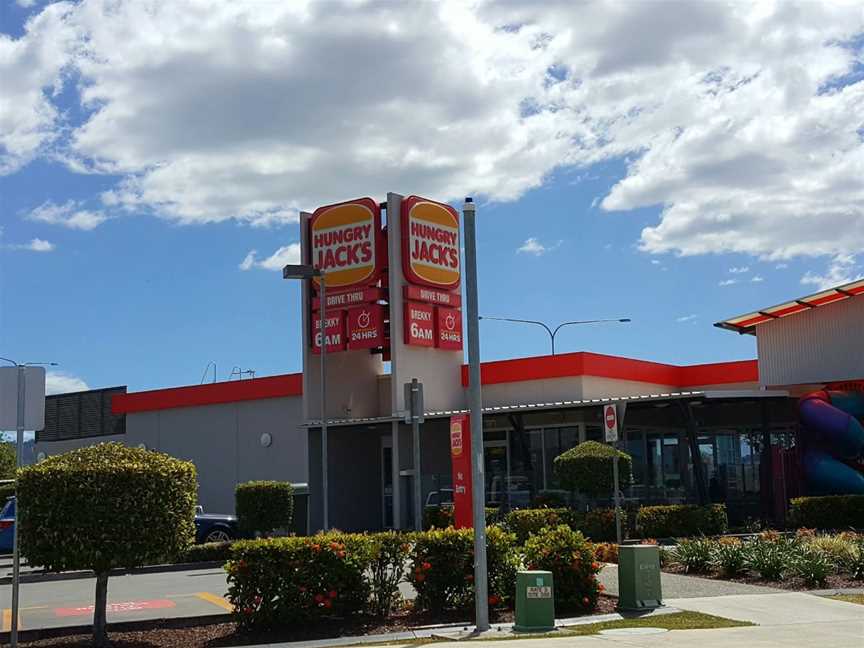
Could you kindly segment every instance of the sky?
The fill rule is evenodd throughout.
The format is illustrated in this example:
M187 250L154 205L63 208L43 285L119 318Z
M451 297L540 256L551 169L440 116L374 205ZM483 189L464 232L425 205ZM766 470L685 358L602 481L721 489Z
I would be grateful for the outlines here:
M365 195L383 201L390 190L459 204L469 194L477 200L480 314L558 323L574 319L631 318L633 323L572 326L558 334L557 351L590 351L682 364L754 358L755 340L714 328L712 323L861 277L864 234L864 6L859 2L480 2L166 2L1 0L0 22L0 357L58 363L49 373L50 392L124 385L134 390L199 383L204 376L225 380L237 369L268 375L301 370L299 287L281 279L280 266L298 260L298 211ZM549 353L549 337L537 326L481 321L481 351L484 361Z

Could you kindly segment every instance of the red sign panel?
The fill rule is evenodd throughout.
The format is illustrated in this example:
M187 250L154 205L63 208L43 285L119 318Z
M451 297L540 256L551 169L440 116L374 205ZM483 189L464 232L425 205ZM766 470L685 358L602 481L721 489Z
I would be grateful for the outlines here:
M419 286L408 285L404 287L404 295L406 299L454 307L459 307L461 304L461 297L458 292L447 292Z
M347 313L347 344L349 350L376 348L384 345L384 315L382 306L373 304L349 309Z
M328 291L326 297L328 309L333 308L344 308L356 305L370 303L383 299L385 294L383 290L379 288L364 288L333 294ZM312 306L313 310L317 310L320 305L320 299L316 296L312 301Z
M454 509L454 524L456 528L473 528L471 454L470 421L468 415L457 415L450 418L450 440Z
M459 220L457 212L448 205L415 196L410 196L402 202L401 213L403 270L408 281L412 283L450 291L458 287L460 280Z
M436 346L441 349L448 350L462 350L462 321L461 312L457 309L438 307L436 309Z
M430 305L406 302L404 306L405 311L404 318L404 344L430 347L435 346L435 330L434 307Z
M386 255L383 251L379 204L369 197L355 200L319 208L312 215L309 227L311 262L313 266L326 271L326 285L328 289L341 289L368 285L376 280ZM315 279L316 286L319 280Z
M346 349L345 332L345 311L326 312L325 332L326 340L326 349L327 353L341 351ZM320 316L318 312L313 312L312 317L312 351L316 354L320 353L321 342L320 327Z

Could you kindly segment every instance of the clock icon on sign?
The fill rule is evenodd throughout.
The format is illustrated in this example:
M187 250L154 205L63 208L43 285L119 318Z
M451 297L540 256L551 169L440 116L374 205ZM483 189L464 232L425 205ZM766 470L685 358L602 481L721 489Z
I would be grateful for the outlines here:
M358 317L358 325L362 328L367 328L370 323L370 315L368 311L364 310Z
M448 330L453 331L456 324L455 316L451 313L446 316L445 321L445 325Z

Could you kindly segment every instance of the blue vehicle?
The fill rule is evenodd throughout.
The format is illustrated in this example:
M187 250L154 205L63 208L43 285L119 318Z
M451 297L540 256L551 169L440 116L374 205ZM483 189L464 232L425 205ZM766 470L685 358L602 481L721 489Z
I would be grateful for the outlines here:
M196 543L219 542L229 541L239 537L239 533L236 516L224 514L204 514L203 507L199 506L196 509L195 521L196 533Z
M0 509L0 553L11 553L13 550L13 541L15 517L15 498L10 496L6 501L2 509Z

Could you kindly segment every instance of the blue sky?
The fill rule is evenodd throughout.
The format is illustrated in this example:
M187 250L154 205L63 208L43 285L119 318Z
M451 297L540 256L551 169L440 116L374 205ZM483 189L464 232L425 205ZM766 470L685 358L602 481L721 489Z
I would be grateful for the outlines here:
M573 327L558 335L558 352L584 350L681 364L755 358L755 340L713 328L713 322L858 277L864 219L860 194L847 182L862 169L860 136L864 86L860 76L861 20L828 12L760 16L761 29L801 30L799 51L754 51L732 15L716 17L693 9L697 44L666 24L625 52L611 45L638 18L593 5L601 27L590 45L556 32L566 5L483 5L472 15L482 47L464 49L463 10L448 5L432 17L370 7L370 15L346 16L321 4L312 23L263 9L244 24L227 9L197 31L182 5L142 16L126 3L113 12L102 2L50 5L19 1L0 8L0 46L6 47L14 105L0 116L0 356L59 363L55 388L127 386L132 390L198 383L209 361L224 380L235 366L267 375L300 370L299 289L268 267L288 259L298 236L295 211L366 194L383 201L387 190L458 202L462 195L478 196L481 314L548 321L630 317L633 323ZM482 356L487 360L544 354L549 344L542 330L514 324L482 322ZM402 35L436 33L445 44L440 61L426 61ZM259 29L289 45L290 53L250 49L241 31ZM307 72L321 63L320 38L336 54L322 77ZM785 67L809 60L809 78L792 83ZM714 62L702 52L730 38L726 61ZM398 74L428 81L424 90L383 80ZM840 45L809 35L814 21ZM484 91L460 93L475 73ZM308 98L309 105L275 104L284 96ZM807 133L831 125L818 144ZM474 68L447 55L449 48L464 55ZM381 24L395 37L382 45ZM350 106L333 87L346 88ZM832 159L828 176L818 161Z

